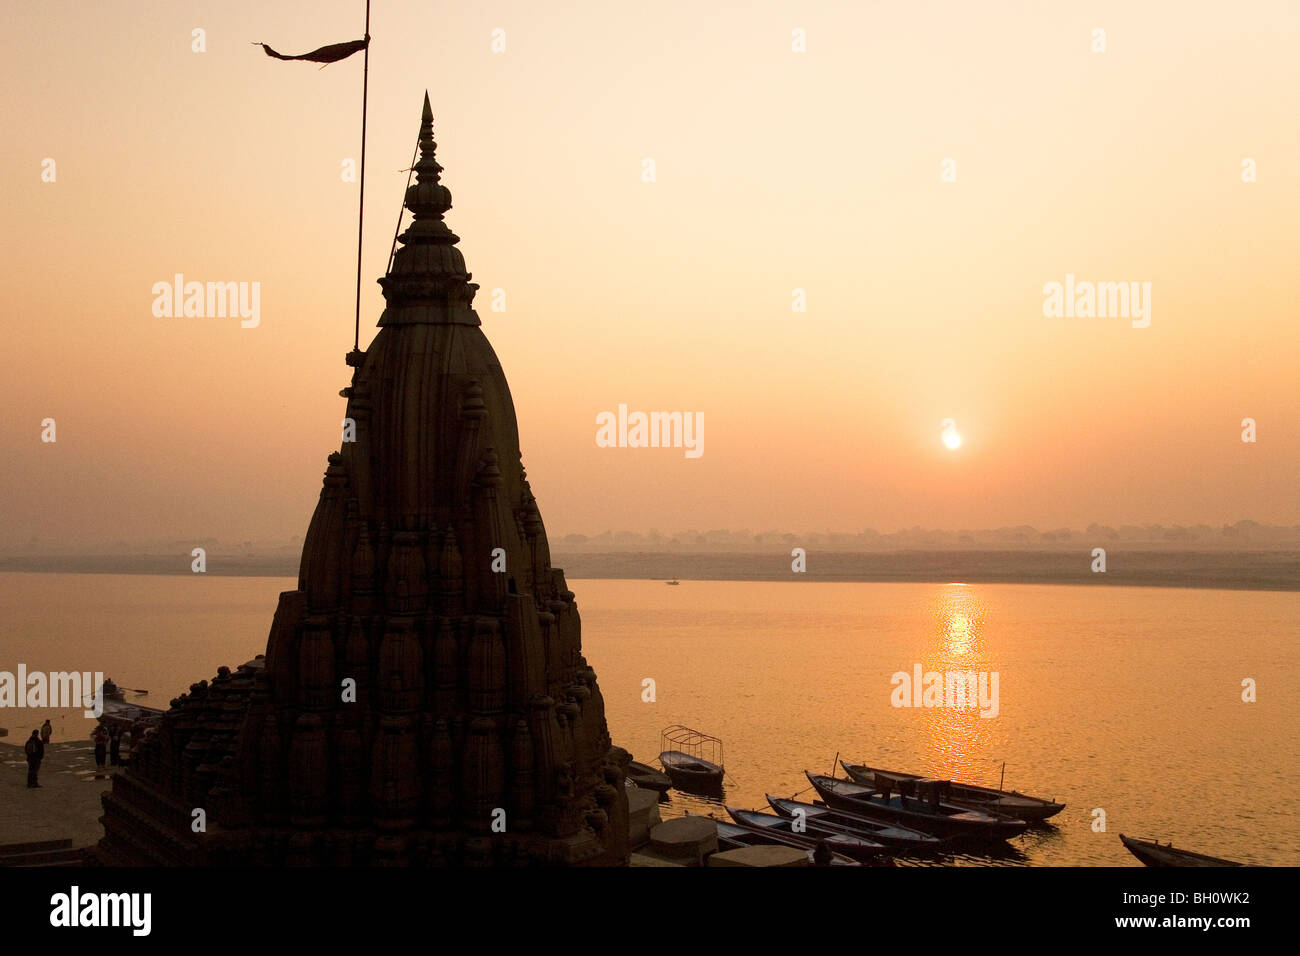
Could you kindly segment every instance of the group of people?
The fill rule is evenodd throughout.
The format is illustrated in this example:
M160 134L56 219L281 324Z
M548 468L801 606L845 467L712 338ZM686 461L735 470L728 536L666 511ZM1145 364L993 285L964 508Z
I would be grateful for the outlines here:
M101 769L105 764L106 753L112 766L123 766L121 751L124 742L129 755L132 739L130 730L123 734L115 724L110 730L105 730L104 724L99 724L92 734L96 765Z
M128 759L132 744L132 734L130 730L123 732L115 725L107 729L104 724L98 724L91 736L97 768L104 768L107 759L113 766L124 766L123 751L124 746ZM51 722L48 718L39 729L33 731L25 746L25 753L28 766L27 788L37 788L41 786L38 781L39 770L53 733Z

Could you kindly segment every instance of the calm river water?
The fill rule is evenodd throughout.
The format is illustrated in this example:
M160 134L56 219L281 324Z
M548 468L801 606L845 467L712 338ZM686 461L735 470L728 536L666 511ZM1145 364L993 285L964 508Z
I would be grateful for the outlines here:
M829 773L837 753L856 762L997 786L1004 761L1006 786L1068 803L1053 827L1019 836L999 859L961 861L1040 865L1136 865L1116 837L1120 831L1248 863L1300 865L1300 651L1296 640L1300 593L989 584L694 582L571 580L583 619L584 655L597 670L613 740L647 763L655 760L663 727L680 722L723 738L728 805L764 807L764 792L787 796L808 789L803 770ZM263 651L278 593L296 582L278 578L72 574L0 574L0 671L99 670L126 687L150 690L143 702L159 706L223 664L234 666ZM982 717L978 708L895 706L894 674L912 674L918 664L923 672L971 671L997 677L996 716ZM5 708L0 721L16 744L48 714ZM76 714L53 714L57 740L86 735L92 725ZM663 813L718 809L676 794ZM1241 699L1247 677L1258 685L1256 703Z

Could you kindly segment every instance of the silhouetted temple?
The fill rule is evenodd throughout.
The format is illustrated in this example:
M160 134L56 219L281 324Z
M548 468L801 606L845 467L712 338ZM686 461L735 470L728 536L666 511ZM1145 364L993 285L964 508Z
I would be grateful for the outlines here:
M356 436L330 458L303 550L298 589L281 594L263 657L191 687L133 752L131 763L103 799L105 835L94 853L101 864L442 865L617 864L627 860L626 754L611 746L596 676L581 654L579 612L561 571L551 567L546 533L521 463L516 417L504 374L471 306L476 288L444 218L452 197L441 181L426 94L415 180L404 197L413 219L381 285L387 305L368 351L351 353L352 385L343 391ZM206 815L204 832L195 832L198 808Z

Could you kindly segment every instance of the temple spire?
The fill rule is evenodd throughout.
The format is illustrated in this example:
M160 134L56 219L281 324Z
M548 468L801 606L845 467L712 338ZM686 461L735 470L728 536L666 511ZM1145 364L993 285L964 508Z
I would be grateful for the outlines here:
M404 245L415 242L454 244L460 240L442 222L444 215L451 207L451 193L441 182L442 166L437 162L431 105L426 91L424 99L419 139L419 158L414 168L416 181L405 193L405 205L414 218L413 223L399 239Z
M542 517L523 472L518 422L506 375L470 304L475 291L454 236L442 220L452 201L435 158L432 113L426 96L406 204L414 216L382 285L387 305L378 332L356 364L344 414L356 427L330 458L304 543L297 589L281 594L263 656L193 687L139 744L104 802L105 835L96 858L110 865L430 866L623 864L630 858L624 752L613 748L595 675L582 655L580 614L562 570L552 567ZM188 807L207 807L207 829L191 831ZM508 828L496 827L499 808L510 811Z
M431 104L426 90L423 104L418 146L419 158L413 167L415 181L405 190L404 205L413 217L410 225L398 238L401 247L394 255L387 275L379 281L388 305L378 323L381 327L390 324L481 324L471 305L477 285L469 281L471 275L466 269L463 256L455 247L460 238L445 224L444 216L452 207L451 191L441 183L442 166L437 162Z

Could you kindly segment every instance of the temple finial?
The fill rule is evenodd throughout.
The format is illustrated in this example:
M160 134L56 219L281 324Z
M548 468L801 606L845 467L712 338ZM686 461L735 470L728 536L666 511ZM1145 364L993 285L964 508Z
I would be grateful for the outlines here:
M436 161L436 143L433 137L433 118L427 90L424 99L419 137L419 158L414 168L417 186L407 192L406 205L416 217L436 215L439 219L450 207L451 194L443 187L438 187L440 193L434 198L427 188L422 194L418 184L436 184L440 182L440 173L444 170ZM438 209L430 208L431 197ZM416 208L422 205L426 208Z
M423 102L418 144L418 159L413 167L414 180L405 191L404 205L411 215L411 224L396 240L401 245L394 254L386 275L379 280L388 304L379 322L380 326L397 323L448 323L477 325L481 322L470 307L477 285L472 284L461 253L455 247L459 240L443 220L452 205L451 191L440 181L443 168L437 161L430 99L426 90Z

